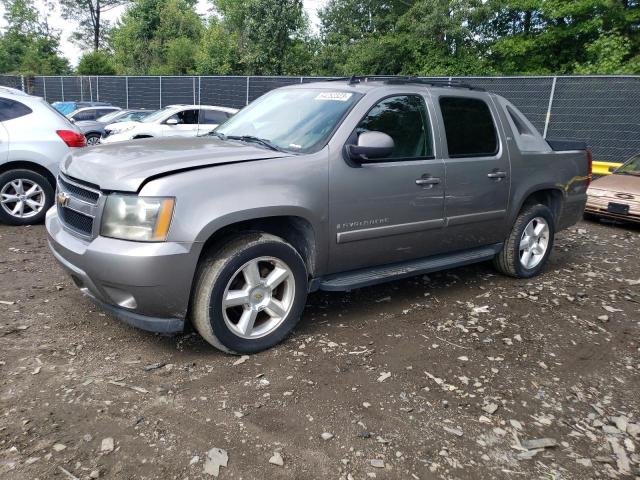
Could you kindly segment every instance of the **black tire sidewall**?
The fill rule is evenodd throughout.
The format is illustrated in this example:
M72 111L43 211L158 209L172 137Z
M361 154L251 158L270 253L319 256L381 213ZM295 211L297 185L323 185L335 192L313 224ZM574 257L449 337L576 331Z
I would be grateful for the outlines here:
M4 208L0 207L0 222L10 225L18 226L38 224L43 222L47 212L54 202L54 197L55 193L54 188L44 176L31 170L20 169L6 171L0 175L0 190L9 182L16 179L21 178L27 179L37 183L43 190L45 197L45 204L42 210L36 216L25 218L16 218L5 211Z
M307 294L307 273L303 260L294 248L283 242L268 241L251 246L232 256L221 269L212 288L209 303L209 320L215 337L228 349L238 353L255 353L269 348L277 344L287 337L299 320L305 306ZM283 323L273 332L261 338L249 340L237 336L229 329L225 323L221 307L225 288L238 269L251 260L262 256L269 256L277 258L287 264L293 273L295 284L295 292L293 305L289 314Z
M545 205L537 205L525 211L519 219L520 221L516 232L514 232L515 236L513 257L515 264L514 266L518 277L523 278L530 278L539 274L545 267L548 259L553 249L555 237L555 221L552 212ZM537 217L541 217L546 220L550 230L549 243L543 259L539 262L537 266L531 269L527 269L520 263L519 247L521 238L525 229L531 220Z

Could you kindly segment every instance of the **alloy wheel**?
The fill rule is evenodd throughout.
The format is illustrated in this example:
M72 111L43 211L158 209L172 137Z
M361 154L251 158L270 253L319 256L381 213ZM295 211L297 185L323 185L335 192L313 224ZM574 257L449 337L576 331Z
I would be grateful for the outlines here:
M29 218L37 215L41 212L45 205L46 201L44 190L39 184L32 180L22 178L18 178L10 181L4 185L0 191L0 204L5 211L10 215L16 218Z
M546 220L541 217L534 217L527 225L523 232L519 246L519 256L521 265L528 270L532 269L539 265L546 253L549 245L550 233L550 229Z
M295 291L295 281L292 270L282 260L272 257L259 257L246 263L234 273L225 289L222 300L222 310L225 323L234 334L244 339L254 339L262 337L274 331L285 321L294 303Z

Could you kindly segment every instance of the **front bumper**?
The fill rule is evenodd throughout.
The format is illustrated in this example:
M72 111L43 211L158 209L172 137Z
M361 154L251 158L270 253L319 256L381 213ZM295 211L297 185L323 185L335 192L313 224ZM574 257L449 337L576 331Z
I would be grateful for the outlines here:
M81 239L66 230L61 223L55 207L47 212L46 223L49 246L55 258L70 275L77 286L100 306L122 321L135 327L150 331L166 333L183 331L189 301L191 286L199 254L196 244L175 242L147 243L118 240L99 236L91 241Z

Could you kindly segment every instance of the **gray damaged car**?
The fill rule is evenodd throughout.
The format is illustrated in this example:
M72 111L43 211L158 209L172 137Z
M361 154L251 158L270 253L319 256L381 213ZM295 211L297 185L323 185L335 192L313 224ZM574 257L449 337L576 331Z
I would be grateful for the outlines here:
M255 101L207 137L145 140L102 146L69 155L61 166L55 207L48 212L46 222L51 250L81 290L118 318L136 327L157 332L179 332L189 320L207 341L226 352L251 353L276 345L290 333L301 316L308 293L318 290L344 291L423 273L490 260L501 273L525 279L541 272L551 252L556 232L575 223L583 214L590 177L590 154L582 143L544 140L522 113L501 96L461 85L404 78L355 78L279 88Z

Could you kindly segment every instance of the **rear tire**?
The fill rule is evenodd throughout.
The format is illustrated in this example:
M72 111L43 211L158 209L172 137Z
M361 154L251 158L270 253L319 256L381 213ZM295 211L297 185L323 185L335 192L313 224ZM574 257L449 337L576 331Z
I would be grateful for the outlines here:
M47 211L54 203L54 188L44 176L31 170L21 169L15 169L0 174L0 221L6 224L19 226L24 225L31 225L41 223L44 219Z
M518 216L502 250L494 258L494 267L503 274L518 278L530 278L539 274L544 267L552 250L555 233L555 224L553 214L547 206L540 204L525 206Z
M198 269L191 311L192 324L204 339L215 347L225 352L241 354L258 352L270 348L285 339L298 322L305 305L308 290L306 266L299 253L290 245L280 238L266 233L256 232L237 237L203 260Z

